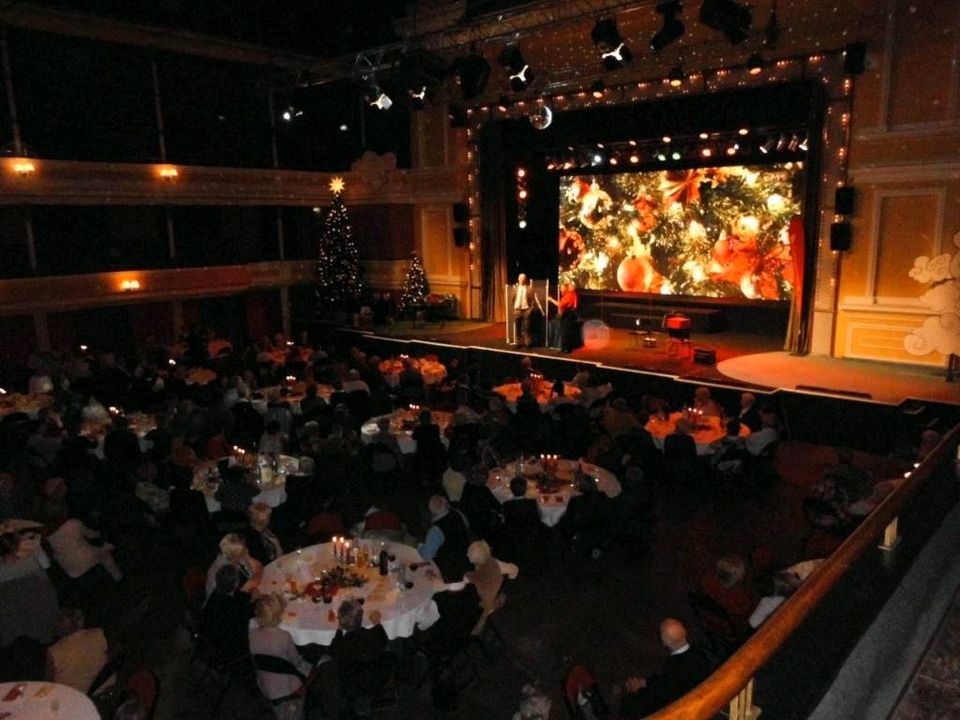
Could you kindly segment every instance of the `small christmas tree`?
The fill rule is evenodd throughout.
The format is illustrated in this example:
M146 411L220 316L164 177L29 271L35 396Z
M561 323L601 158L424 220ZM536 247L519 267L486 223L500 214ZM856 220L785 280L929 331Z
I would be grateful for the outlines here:
M415 305L422 305L429 292L429 286L421 258L414 251L402 288L399 304L401 312Z
M342 178L336 177L331 181L330 188L333 194L332 203L324 219L318 244L318 257L315 276L318 307L320 313L347 309L352 300L363 292L362 268L360 264L358 250L354 241L347 211L342 199L344 184Z

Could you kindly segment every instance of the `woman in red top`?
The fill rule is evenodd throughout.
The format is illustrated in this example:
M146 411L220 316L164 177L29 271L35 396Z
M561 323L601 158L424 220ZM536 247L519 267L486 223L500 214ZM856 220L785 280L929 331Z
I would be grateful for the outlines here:
M579 346L578 338L572 337L579 328L577 323L578 319L576 311L578 306L578 297L573 283L566 283L561 286L561 295L558 301L548 297L548 302L554 304L557 308L557 315L550 321L549 336L549 346L569 352Z

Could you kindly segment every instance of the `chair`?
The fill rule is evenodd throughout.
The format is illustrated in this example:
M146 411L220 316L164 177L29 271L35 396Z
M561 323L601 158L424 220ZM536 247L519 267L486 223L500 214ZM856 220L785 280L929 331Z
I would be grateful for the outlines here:
M301 682L300 688L290 695L270 700L271 704L276 705L302 697L305 693L307 680L306 676L302 673L289 661L278 656L261 654L252 654L253 666L257 671L296 676Z
M688 591L688 602L707 640L718 657L726 658L741 645L746 638L738 631L726 609L710 596L698 589Z
M125 685L125 689L136 698L144 712L143 720L152 720L156 707L159 690L159 682L155 673L145 667L141 667L130 677Z

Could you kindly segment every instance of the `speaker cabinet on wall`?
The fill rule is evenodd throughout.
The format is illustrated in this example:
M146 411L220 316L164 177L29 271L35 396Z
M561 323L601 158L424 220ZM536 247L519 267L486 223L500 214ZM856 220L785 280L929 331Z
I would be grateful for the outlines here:
M844 52L844 64L843 69L845 74L852 75L860 75L865 71L866 51L866 44L862 42L858 42L846 45Z
M453 203L453 218L455 223L462 224L469 222L469 208L467 203L460 202L460 203Z
M453 236L455 245L460 248L464 248L469 246L471 238L470 230L469 227L456 227L453 232Z
M852 232L852 227L849 222L837 222L830 225L830 247L831 251L847 251L851 248Z
M853 215L855 210L855 189L849 185L842 187L838 187L835 192L834 210L835 214L842 215Z

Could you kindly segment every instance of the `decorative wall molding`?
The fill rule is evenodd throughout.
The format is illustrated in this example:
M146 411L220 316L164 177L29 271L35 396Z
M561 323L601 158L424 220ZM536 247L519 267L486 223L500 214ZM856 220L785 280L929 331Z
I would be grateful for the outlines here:
M960 158L956 161L919 164L865 165L852 167L850 171L852 182L856 184L889 184L898 183L947 181L960 179Z
M0 281L0 315L19 315L93 307L239 294L255 289L305 284L313 282L314 261L282 261L243 265L153 270L136 270L65 276L53 278L25 278ZM52 283L56 284L56 293L50 293Z

